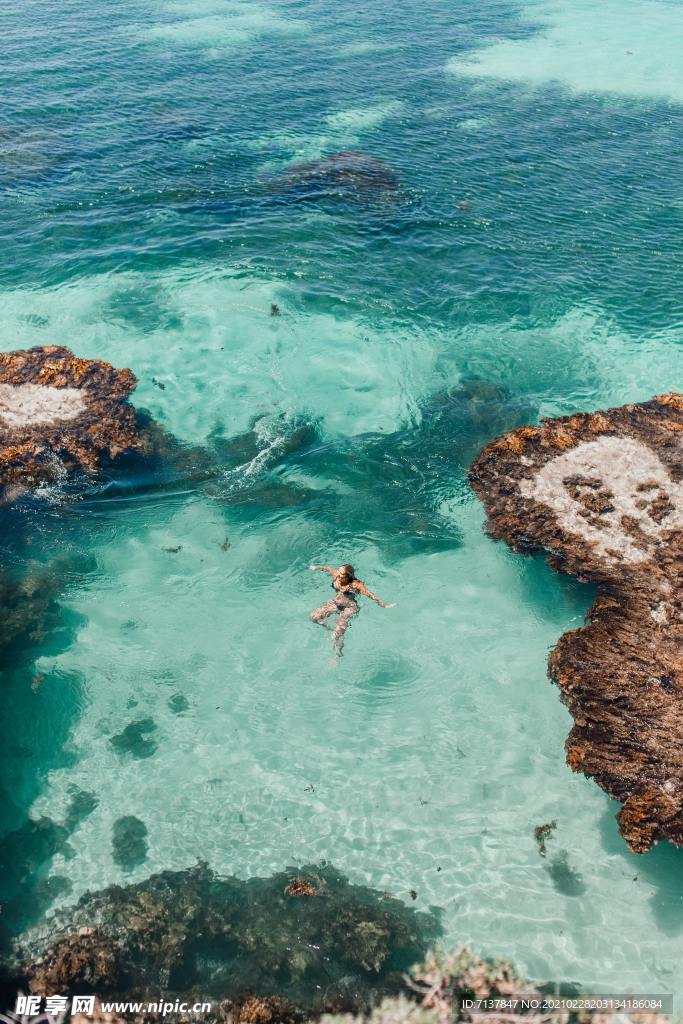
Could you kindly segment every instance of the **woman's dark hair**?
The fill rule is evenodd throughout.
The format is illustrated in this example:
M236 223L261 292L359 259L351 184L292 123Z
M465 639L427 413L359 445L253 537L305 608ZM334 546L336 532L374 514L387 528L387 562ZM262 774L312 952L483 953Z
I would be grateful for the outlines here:
M341 566L341 570L345 578L351 580L355 579L355 571L353 565L349 564L345 564Z

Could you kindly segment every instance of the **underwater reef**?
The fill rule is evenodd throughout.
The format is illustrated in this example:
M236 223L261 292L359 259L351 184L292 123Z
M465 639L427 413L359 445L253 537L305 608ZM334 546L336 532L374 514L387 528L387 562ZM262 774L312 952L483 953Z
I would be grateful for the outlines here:
M388 894L351 882L329 864L287 870L266 878L218 877L206 864L184 870L158 873L135 885L112 887L83 896L74 907L60 911L23 935L15 947L15 970L25 986L33 993L62 992L120 996L133 992L152 999L161 991L188 999L195 992L218 999L277 996L310 1013L327 1009L357 1010L376 1004L383 996L401 991L404 971L423 957L441 932L437 911L419 912Z
M48 867L56 854L70 860L75 854L69 840L76 829L97 807L98 799L94 794L71 786L69 803L61 823L46 816L36 818L24 817L18 825L0 837L0 904L2 911L0 918L0 966L7 958L14 936L39 921L54 901L71 891L71 882L64 876L48 874Z
M364 200L391 197L397 194L399 187L399 179L393 169L383 160L360 152L350 150L337 152L315 160L299 163L274 183L276 190L288 193L300 199L312 199L328 197L340 197Z
M562 1024L619 1024L625 1020L635 1024L666 1024L670 1019L666 1014L650 1011L622 1013L557 1007L558 994L581 1003L581 988L571 984L559 987L533 984L523 978L508 961L501 959L484 959L466 946L462 946L452 953L434 950L403 974L401 991L359 1011L323 1013L302 1009L281 996L243 995L234 1000L224 999L212 1002L210 1020L226 1024L303 1024L307 1021L318 1021L322 1024L456 1024L507 1024L511 1021ZM101 1001L96 1000L94 1014L73 1014L71 1020L76 1024L153 1024L162 1019L177 1024L208 1018L173 1008L163 1013L153 1009L123 1016L102 1009ZM100 970L104 972L112 965L112 952L103 944L99 951ZM91 941L92 936L81 934L81 945L86 957L96 949L98 940ZM78 957L75 937L72 965L76 966Z
M512 431L487 446L470 468L470 479L487 512L489 533L522 553L545 550L552 568L597 585L598 593L584 626L561 637L549 660L550 677L557 683L575 722L566 743L568 765L592 778L614 799L624 803L617 817L622 836L634 852L643 853L661 838L683 846L683 395L671 394L604 412L575 415Z
M368 1014L360 1015L343 1014L323 1015L320 1024L445 1024L460 1022L464 1024L506 1024L517 1020L531 1024L619 1024L626 1021L636 1024L666 1024L670 1017L652 1010L624 1012L605 1010L580 1009L582 990L573 984L559 986L536 985L525 980L507 960L485 960L464 945L452 953L432 952L425 962L414 966L406 977L406 993L386 999ZM558 996L574 999L576 1007L558 1008Z
M61 615L58 600L65 588L66 582L61 563L56 562L51 567L30 572L22 577L11 572L0 569L0 673L20 659L20 648L32 646L39 643L61 624Z

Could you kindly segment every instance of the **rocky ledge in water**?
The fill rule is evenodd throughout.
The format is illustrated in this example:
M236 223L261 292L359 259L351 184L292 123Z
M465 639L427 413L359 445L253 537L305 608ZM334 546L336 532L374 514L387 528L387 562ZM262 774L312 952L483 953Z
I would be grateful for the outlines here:
M564 634L550 656L549 669L575 721L566 744L569 767L594 778L611 797L624 803L617 817L621 833L634 852L643 852L661 838L683 846L683 395L668 394L647 402L596 413L575 415L512 431L489 445L470 467L470 480L487 511L490 533L520 552L545 549L554 569L597 584L598 594L584 627Z
M44 482L60 479L70 472L94 473L104 462L112 461L124 452L145 451L146 442L139 431L136 410L126 401L137 383L130 369L117 370L106 362L77 358L66 346L50 345L0 354L0 492L6 498Z
M386 893L351 883L330 865L312 866L247 880L218 876L202 864L184 871L159 873L138 884L112 887L83 897L75 907L61 912L18 942L17 954L23 985L38 994L91 992L123 998L132 991L147 999L162 991L187 999L193 994L233 1000L248 995L261 998L274 993L309 1012L327 1009L358 1009L402 988L404 971L423 956L441 929L434 912L419 912Z

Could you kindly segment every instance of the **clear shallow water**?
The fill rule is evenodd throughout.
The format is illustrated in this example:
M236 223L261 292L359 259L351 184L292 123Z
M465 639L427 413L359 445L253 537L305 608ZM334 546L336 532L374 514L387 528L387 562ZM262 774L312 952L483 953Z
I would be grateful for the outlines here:
M404 4L398 17L344 3L58 3L53 0L2 13L10 88L0 131L3 217L10 243L0 252L0 339L5 349L55 341L134 369L140 380L136 401L187 443L204 444L218 426L228 437L246 430L255 415L317 423L323 455L288 461L278 481L316 490L318 499L301 505L256 505L248 489L260 466L224 476L211 496L190 480L155 491L96 492L78 506L63 505L57 492L5 522L3 556L16 567L62 554L69 562L62 628L5 678L8 746L5 830L42 815L62 822L75 785L96 795L99 805L74 831L67 850L43 861L36 873L69 880L62 904L85 890L206 859L216 869L248 876L326 857L352 878L443 909L446 943L468 941L484 953L507 955L532 976L602 988L681 991L683 859L668 847L636 859L618 837L610 800L563 764L568 715L545 677L546 654L561 633L580 624L591 593L488 541L463 472L473 445L485 443L507 420L618 404L682 385L681 146L683 119L678 70L652 75L649 64L681 42L679 5L589 5ZM325 577L306 572L308 562L352 559L371 587L398 606L387 613L369 604L351 628L342 666L332 667L328 635L310 625L307 613L329 596ZM346 148L386 160L400 180L398 192L326 196L282 187L291 166ZM497 386L502 406L488 418L463 400L452 424L453 465L429 470L437 439L427 430L432 396L472 375ZM348 438L383 434L404 486L387 489L366 464L344 461ZM126 875L112 857L112 823L130 813L148 827L148 860ZM118 753L109 740L140 718L156 724L146 758ZM396 534L439 508L442 545ZM546 863L538 856L532 829L551 818L559 823ZM417 488L398 431L408 428L422 478Z

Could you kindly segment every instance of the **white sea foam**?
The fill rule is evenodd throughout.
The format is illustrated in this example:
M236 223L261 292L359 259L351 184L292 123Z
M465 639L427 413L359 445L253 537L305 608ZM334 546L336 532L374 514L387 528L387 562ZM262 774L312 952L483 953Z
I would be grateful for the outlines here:
M606 0L532 0L523 7L522 17L529 24L530 36L520 39L497 39L469 55L455 57L446 65L449 72L463 76L488 78L520 82L536 87L558 84L579 93L602 93L683 102L683 62L680 55L683 42L683 4L663 0Z

